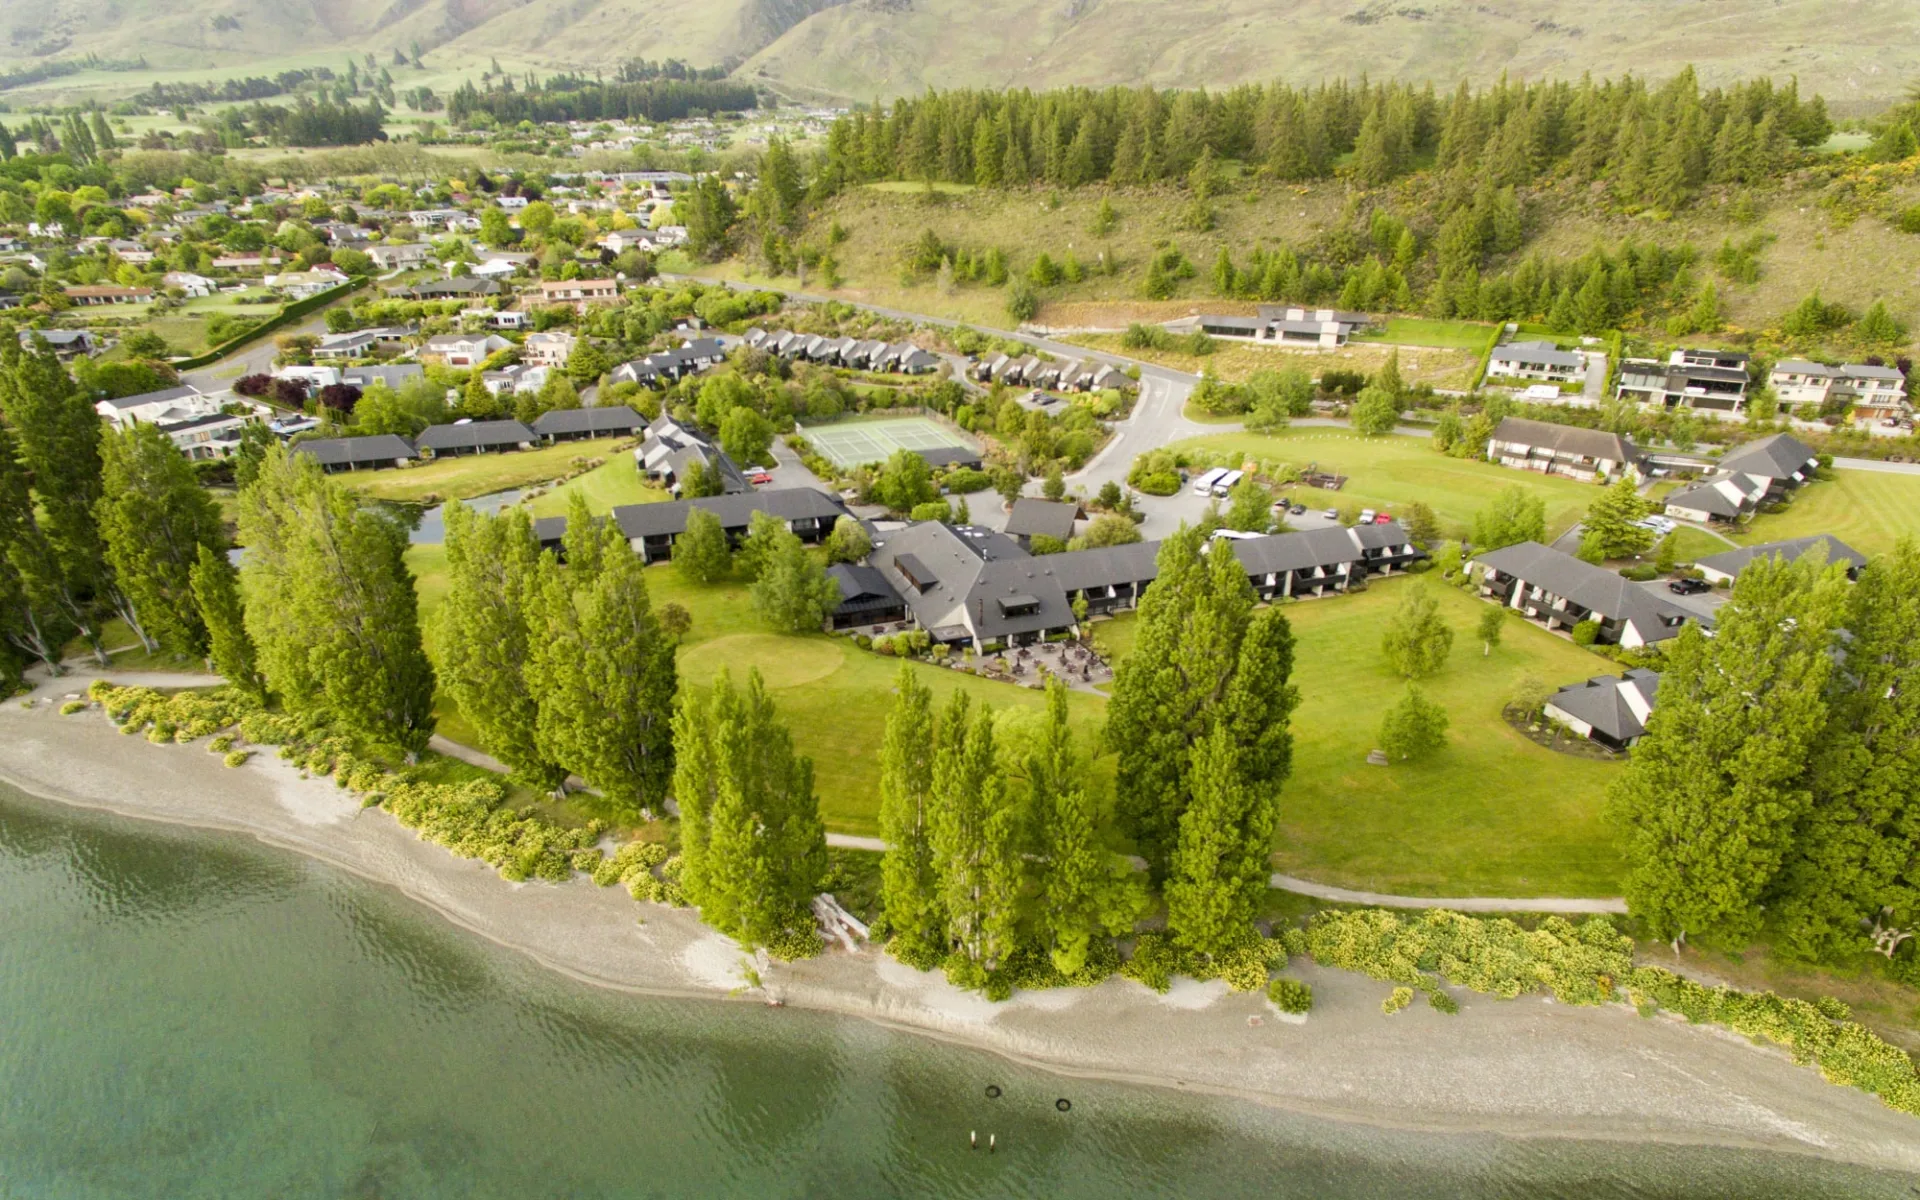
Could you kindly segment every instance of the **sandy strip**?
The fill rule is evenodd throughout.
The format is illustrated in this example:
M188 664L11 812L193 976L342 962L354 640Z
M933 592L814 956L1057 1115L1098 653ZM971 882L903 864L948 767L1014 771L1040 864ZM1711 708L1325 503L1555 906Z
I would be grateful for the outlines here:
M1398 1127L1743 1146L1798 1152L1893 1169L1920 1171L1920 1122L1730 1034L1665 1018L1643 1019L1627 1007L1571 1008L1537 997L1505 1002L1460 992L1461 1014L1449 1018L1420 1005L1389 1018L1378 1011L1387 985L1297 962L1293 971L1314 985L1317 1006L1305 1022L1283 1022L1263 999L1185 980L1164 997L1120 978L1092 989L1026 994L996 1006L870 950L760 969L769 990L786 1004L852 1015L985 1049L1057 1072L1221 1093L1317 1115ZM620 889L599 889L582 879L563 885L506 883L484 864L455 858L325 780L307 779L269 753L233 770L199 746L159 746L121 734L96 710L61 718L57 699L85 688L85 677L70 676L39 688L34 707L0 704L0 779L40 797L157 821L245 832L398 889L458 924L580 980L631 991L765 1003L767 993L745 991L740 949L686 913L634 902Z

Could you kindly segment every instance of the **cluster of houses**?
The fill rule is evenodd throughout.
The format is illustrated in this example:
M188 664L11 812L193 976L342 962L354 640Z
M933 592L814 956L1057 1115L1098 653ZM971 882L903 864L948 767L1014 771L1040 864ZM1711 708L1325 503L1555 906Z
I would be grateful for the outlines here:
M628 406L603 406L590 408L549 411L529 424L514 420L465 420L430 426L411 440L393 434L313 439L293 443L292 452L313 457L327 473L402 468L422 459L517 451L563 442L595 438L635 436L647 428L647 420Z
M940 364L939 356L907 342L891 343L847 337L830 337L785 331L768 331L756 327L748 330L742 339L749 348L759 349L786 360L799 360L860 370L918 375L933 372Z
M95 411L114 430L124 430L140 424L155 425L189 460L200 461L229 457L238 446L243 427L266 419L271 412L266 406L228 392L206 394L191 386L182 385L155 392L96 402Z
M1163 327L1176 334L1203 332L1213 337L1242 340L1306 349L1333 349L1344 347L1353 336L1383 324L1382 319L1368 314L1335 310L1264 304L1257 306L1256 316L1216 314L1198 314L1166 323Z
M976 358L968 371L976 381L997 383L1011 386L1020 385L1043 391L1075 392L1079 393L1132 387L1132 381L1118 368L1109 364L1090 361L1057 362L1040 355L1017 356L1001 353Z

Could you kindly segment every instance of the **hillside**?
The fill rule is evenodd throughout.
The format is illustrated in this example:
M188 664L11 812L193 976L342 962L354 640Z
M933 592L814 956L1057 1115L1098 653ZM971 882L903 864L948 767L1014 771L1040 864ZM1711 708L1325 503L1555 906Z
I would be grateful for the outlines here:
M1506 72L1523 77L1670 73L1691 61L1706 79L1793 74L1837 104L1896 96L1920 70L1920 8L1905 0L1558 0L1421 0L1204 0L853 0L803 21L744 65L742 73L785 85L860 99L960 86L1053 87L1114 82L1193 86L1273 79L1301 82L1344 76L1450 81L1466 76L1486 82Z

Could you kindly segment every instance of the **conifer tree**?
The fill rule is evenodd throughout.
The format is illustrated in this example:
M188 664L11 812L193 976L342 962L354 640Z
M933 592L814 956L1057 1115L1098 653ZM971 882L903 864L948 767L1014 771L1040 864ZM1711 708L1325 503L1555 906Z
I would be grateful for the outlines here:
M880 753L880 824L886 847L882 861L881 900L892 938L889 948L897 959L925 969L937 964L945 954L945 919L940 905L939 880L933 855L931 826L933 760L936 748L931 694L910 665L903 662L896 676L895 699L887 721Z
M717 516L705 509L695 508L689 511L685 529L674 541L671 561L689 578L700 583L712 583L726 577L732 568L732 554L725 531Z
M1844 626L1850 636L1843 666L1832 673L1828 695L1828 722L1813 759L1813 802L1794 838L1795 852L1782 874L1772 918L1793 953L1832 962L1869 947L1892 957L1899 932L1920 935L1920 738L1920 545L1905 540L1893 553L1874 559L1849 591Z
M515 507L497 516L479 515L456 501L445 508L448 591L433 620L440 684L479 734L483 748L532 785L548 792L560 786L568 772L541 752L538 735L539 704L527 670L535 638L547 636L543 621L537 630L528 621L539 616L539 551L526 510Z
M1040 936L1057 970L1070 977L1085 969L1096 937L1129 932L1144 906L1145 893L1138 875L1121 859L1105 850L1099 839L1094 801L1085 782L1085 765L1074 749L1068 717L1067 688L1059 679L1049 679L1047 686L1047 724L1027 760L1029 810L1039 830L1040 906L1037 915Z
M1689 623L1669 645L1657 704L1624 774L1610 787L1609 815L1621 834L1629 869L1625 888L1630 910L1661 938L1743 944L1759 927L1759 905L1791 850L1793 835L1812 805L1807 763L1825 730L1834 622L1840 616L1843 583L1806 558L1794 563L1773 558L1756 560L1738 576L1731 601L1720 609L1711 640Z
M540 567L538 616L529 615L531 647L526 670L538 712L537 745L541 758L577 772L625 815L647 815L659 812L672 776L672 705L677 683L676 639L663 630L652 608L640 558L632 552L615 524L602 529L601 571L580 585L544 557Z
M106 438L103 466L103 492L94 512L110 567L135 609L142 613L145 629L159 644L179 655L204 656L207 651L206 630L192 600L190 575L203 545L224 554L220 514L210 495L200 487L188 460L156 426L144 423Z
M406 533L395 521L362 505L357 497L324 476L315 460L270 448L255 482L241 494L240 527L248 552L242 566L247 631L257 649L260 668L270 687L292 712L313 716L415 753L424 749L433 729L434 674L421 646L413 578L404 561Z
M196 610L207 633L209 666L232 686L262 702L267 699L266 683L259 672L254 645L246 630L243 603L239 594L237 572L225 557L203 541L197 549L197 560L190 572L190 585Z
M1590 506L1583 523L1581 557L1592 562L1631 557L1643 553L1653 545L1654 532L1636 523L1646 516L1650 505L1639 496L1634 479L1624 475L1604 491Z
M791 530L781 523L772 531L770 543L766 546L756 578L749 587L749 596L756 613L774 630L787 633L817 632L840 601L839 586Z
M1018 813L997 767L993 714L984 707L973 713L966 692L955 690L942 714L931 780L931 840L949 949L949 976L963 986L978 986L1014 949L1022 863L1018 848Z

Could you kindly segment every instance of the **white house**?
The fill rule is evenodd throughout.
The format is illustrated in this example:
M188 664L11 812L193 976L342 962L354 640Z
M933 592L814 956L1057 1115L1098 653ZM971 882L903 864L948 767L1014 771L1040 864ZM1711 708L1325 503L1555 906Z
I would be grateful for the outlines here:
M221 405L219 401L191 386L183 385L154 392L95 402L95 411L116 430L123 430L142 423L156 424L179 421L219 412Z
M162 279L162 286L168 289L180 289L187 297L194 298L212 296L218 285L214 280L194 273L176 271L165 274Z
M439 358L447 367L473 367L493 354L511 347L512 343L502 337L492 334L476 335L448 334L429 337L420 350L420 358Z
M1560 383L1581 381L1585 371L1585 355L1579 350L1561 350L1554 343L1546 341L1508 342L1496 348L1490 357L1487 373L1488 378L1510 378Z
M524 341L522 349L522 362L534 366L564 366L579 340L574 335L561 329L530 334Z

